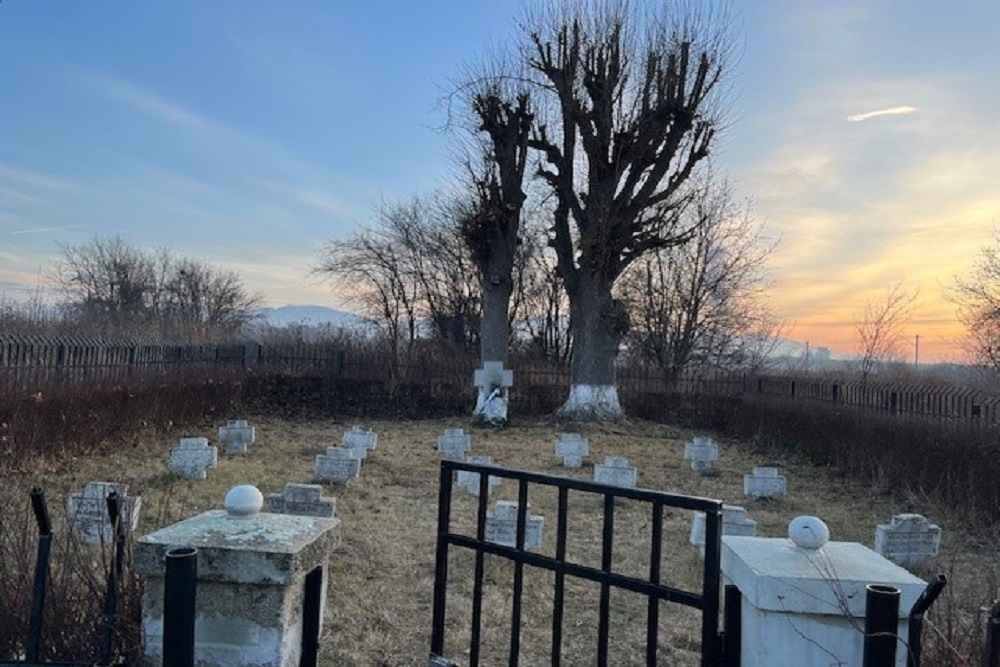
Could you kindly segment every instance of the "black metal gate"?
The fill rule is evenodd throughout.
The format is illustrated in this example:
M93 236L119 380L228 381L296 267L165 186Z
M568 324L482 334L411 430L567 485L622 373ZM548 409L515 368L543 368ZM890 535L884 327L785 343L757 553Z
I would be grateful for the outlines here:
M480 660L484 558L487 553L511 561L514 567L508 664L513 667L519 664L524 566L544 569L554 573L550 662L554 667L563 664L562 651L565 578L574 577L600 584L596 654L599 667L608 665L610 601L610 588L621 588L647 597L645 665L651 667L657 664L660 600L685 605L701 611L701 666L717 667L722 654L719 627L721 501L643 489L625 488L576 479L465 462L444 460L441 466L431 648L431 665L455 665L444 655L449 554L454 547L472 550L475 557L468 667L478 667ZM487 493L479 493L475 536L452 532L452 498L453 478L456 471L479 474L479 490L488 490L488 477L514 480L518 487L518 502L515 547L486 541ZM682 590L661 583L664 508L678 508L705 513L705 559L700 592ZM612 560L615 525L615 500L623 498L650 504L649 577L638 578L613 571ZM600 568L569 561L566 553L570 490L603 497L603 526ZM558 495L554 557L525 550L529 485L555 487Z

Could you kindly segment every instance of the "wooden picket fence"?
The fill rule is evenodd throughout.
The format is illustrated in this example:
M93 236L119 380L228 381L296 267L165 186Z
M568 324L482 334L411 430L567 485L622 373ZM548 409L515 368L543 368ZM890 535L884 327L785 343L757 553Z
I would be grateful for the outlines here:
M429 347L394 357L381 348L345 345L338 343L287 343L264 346L254 342L202 344L140 340L56 338L0 335L0 395L45 392L62 387L99 383L124 385L135 382L160 382L181 377L214 377L254 373L328 377L370 386L375 393L391 393L416 387L429 388L431 393L470 391L477 360L473 355L441 352ZM762 400L773 399L820 402L896 415L992 424L1000 422L1000 396L957 385L854 381L803 375L748 375L722 371L686 373L670 384L662 370L628 363L618 369L618 388L623 398L671 393L718 396L752 395ZM515 359L511 362L520 388L561 393L569 387L568 368L535 360Z

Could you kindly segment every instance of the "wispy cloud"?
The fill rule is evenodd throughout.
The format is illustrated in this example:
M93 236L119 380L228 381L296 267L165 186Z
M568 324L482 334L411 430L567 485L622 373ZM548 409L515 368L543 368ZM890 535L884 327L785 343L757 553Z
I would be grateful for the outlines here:
M160 120L182 128L200 130L210 130L217 129L216 125L206 118L161 97L150 91L118 78L100 73L88 72L82 76L94 89L109 98L140 110Z
M919 110L917 107L905 105L907 106L899 106L883 109L847 116L846 120L853 122L860 122L872 118L884 116L902 115L906 115L914 113Z
M17 182L23 185L35 188L64 190L77 188L78 187L68 181L52 176L14 166L0 161L0 177Z
M64 230L81 228L81 225L60 225L58 226L28 228L10 231L11 234L24 234L47 233Z

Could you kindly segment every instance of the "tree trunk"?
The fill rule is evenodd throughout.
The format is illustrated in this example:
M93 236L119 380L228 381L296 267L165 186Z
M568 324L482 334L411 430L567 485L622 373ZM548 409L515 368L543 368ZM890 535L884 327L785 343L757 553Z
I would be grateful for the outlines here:
M487 362L500 362L506 366L509 356L510 323L509 318L509 304L513 289L512 279L513 257L496 246L481 275L481 300L480 342L481 362L484 367ZM506 407L508 398L506 389L501 389L501 395L492 396L493 390L488 387L479 387L474 414L476 418L499 426L507 421ZM495 410L486 410L489 401L502 401L502 406Z
M569 291L571 310L571 330L573 338L573 356L571 366L571 384L568 399L556 412L556 417L582 421L618 421L626 418L619 402L616 384L615 362L627 319L621 304L612 298L610 285L601 285L590 272L581 271L574 289Z

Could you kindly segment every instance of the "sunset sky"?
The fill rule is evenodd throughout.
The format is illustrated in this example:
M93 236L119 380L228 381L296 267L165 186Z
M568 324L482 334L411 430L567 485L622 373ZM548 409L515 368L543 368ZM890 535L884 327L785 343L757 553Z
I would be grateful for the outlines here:
M451 177L438 100L465 63L480 58L488 44L508 37L520 2L465 0L297 0L293 2L174 0L167 2L4 0L0 5L0 294L15 297L49 282L58 243L81 244L96 235L120 235L135 246L168 248L238 271L269 305L314 304L343 307L333 293L307 276L323 240L347 236L369 219L377 202L428 193ZM733 2L744 42L731 82L731 120L714 158L780 244L773 258L773 304L789 325L788 338L849 356L855 349L854 323L866 301L883 298L889 285L899 282L920 294L907 337L920 336L921 361L960 359L961 330L943 293L956 275L966 275L981 246L991 242L1000 207L1000 4L993 0L828 2L801 0Z

